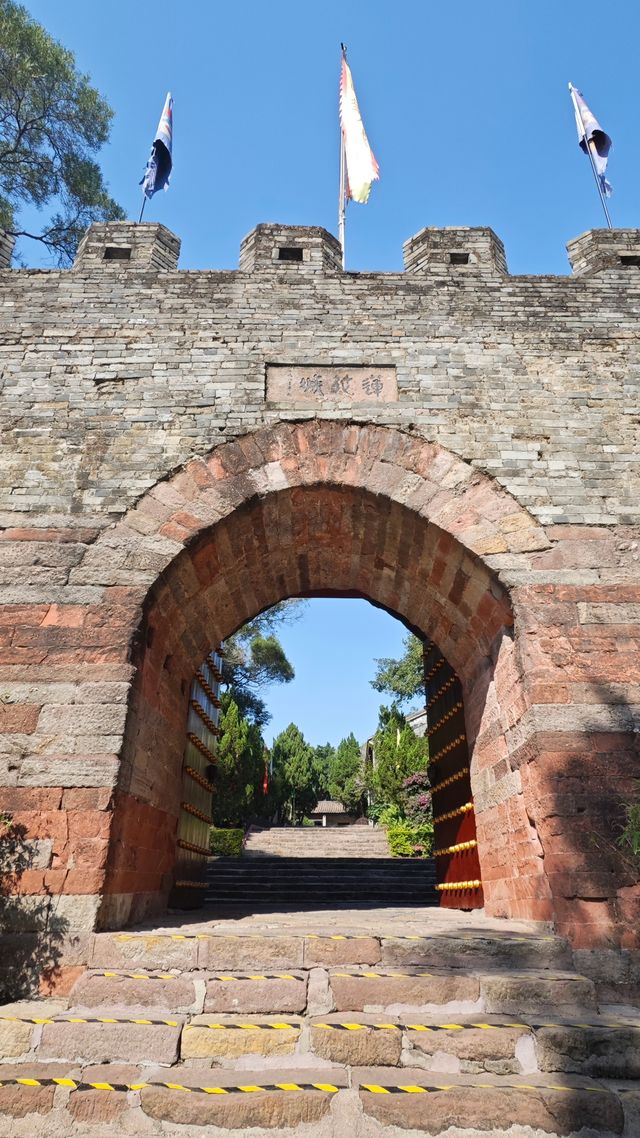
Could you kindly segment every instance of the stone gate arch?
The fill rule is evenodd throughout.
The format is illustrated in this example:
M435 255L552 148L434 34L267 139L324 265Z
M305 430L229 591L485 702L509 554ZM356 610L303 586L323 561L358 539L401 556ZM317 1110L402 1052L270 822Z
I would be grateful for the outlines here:
M115 588L120 612L129 611L130 654L135 670L114 797L110 842L99 921L119 925L163 906L171 881L188 690L192 675L212 647L261 610L286 597L302 595L360 595L384 607L437 645L460 677L464 693L468 736L473 746L472 774L486 903L490 912L551 918L552 899L538 840L532 829L519 771L509 767L507 733L521 724L527 710L526 684L520 668L511 601L489 559L493 556L521 556L549 545L543 530L508 494L454 455L407 432L378 426L313 421L280 424L218 447L152 488L130 512L87 551L82 580Z

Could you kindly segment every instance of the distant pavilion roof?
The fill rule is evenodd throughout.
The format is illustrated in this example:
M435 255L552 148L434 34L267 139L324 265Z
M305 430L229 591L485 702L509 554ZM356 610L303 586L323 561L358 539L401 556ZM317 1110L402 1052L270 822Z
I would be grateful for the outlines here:
M342 803L332 800L321 800L310 813L312 814L335 814L346 813L345 809Z

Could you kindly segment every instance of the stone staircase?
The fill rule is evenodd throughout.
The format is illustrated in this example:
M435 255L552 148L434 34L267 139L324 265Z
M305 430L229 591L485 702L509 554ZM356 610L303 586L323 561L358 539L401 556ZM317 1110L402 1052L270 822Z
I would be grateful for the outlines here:
M0 1138L144 1135L222 1136L247 1129L257 1138L265 1130L288 1137L304 1123L307 1138L395 1138L409 1129L413 1135L475 1134L638 1138L640 1131L640 1015L636 1010L600 1006L594 982L576 972L567 943L549 934L469 929L421 935L404 933L399 920L391 936L352 929L343 934L312 931L187 930L96 934L86 939L81 962L63 972L60 992L49 998L0 1008Z
M337 903L347 908L371 906L438 906L435 866L431 859L288 858L263 856L259 859L233 858L217 858L209 864L206 903L212 905L231 903L254 911L266 907L305 909L335 908Z
M438 904L435 863L430 859L404 859L390 857L386 830L365 826L336 828L291 828L251 829L246 838L244 855L240 857L221 857L210 860L208 871L208 889L205 900L211 906L231 904L254 911L266 908L295 909L335 908L337 903L349 908L373 906L434 906Z
M346 907L383 906L388 904L432 906L437 904L435 865L432 860L390 858L386 830L365 826L328 828L251 828L245 841L244 855L240 858L215 858L209 864L206 903L210 905L231 904L250 907L253 911L267 907L303 909L335 907L337 900Z
M390 853L385 828L365 825L337 827L272 827L268 828L250 827L245 840L244 856L249 858L274 857L297 858L378 858L389 859Z

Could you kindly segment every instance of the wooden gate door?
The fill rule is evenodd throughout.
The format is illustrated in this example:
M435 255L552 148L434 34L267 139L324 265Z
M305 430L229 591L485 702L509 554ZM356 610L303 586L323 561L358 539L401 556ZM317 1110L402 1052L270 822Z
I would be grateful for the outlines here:
M207 886L207 867L209 855L209 829L212 823L211 812L214 784L217 740L220 734L219 721L220 698L219 691L222 675L221 649L217 649L210 654L194 677L191 685L183 766L181 807L177 833L177 851L175 880L169 903L177 908L196 908L202 904Z
M427 728L426 734L429 741L429 769L432 786L434 821L434 851L440 904L445 907L467 909L483 907L483 896L477 847L475 818L471 789L468 752L461 685L457 675L434 643L426 642L424 648Z

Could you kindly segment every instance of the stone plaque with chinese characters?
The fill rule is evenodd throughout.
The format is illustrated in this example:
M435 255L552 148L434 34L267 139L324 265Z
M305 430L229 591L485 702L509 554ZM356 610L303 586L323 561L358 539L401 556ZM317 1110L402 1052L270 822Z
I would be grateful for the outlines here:
M268 402L305 404L386 403L397 401L398 395L395 367L341 366L293 366L267 365L266 398Z

